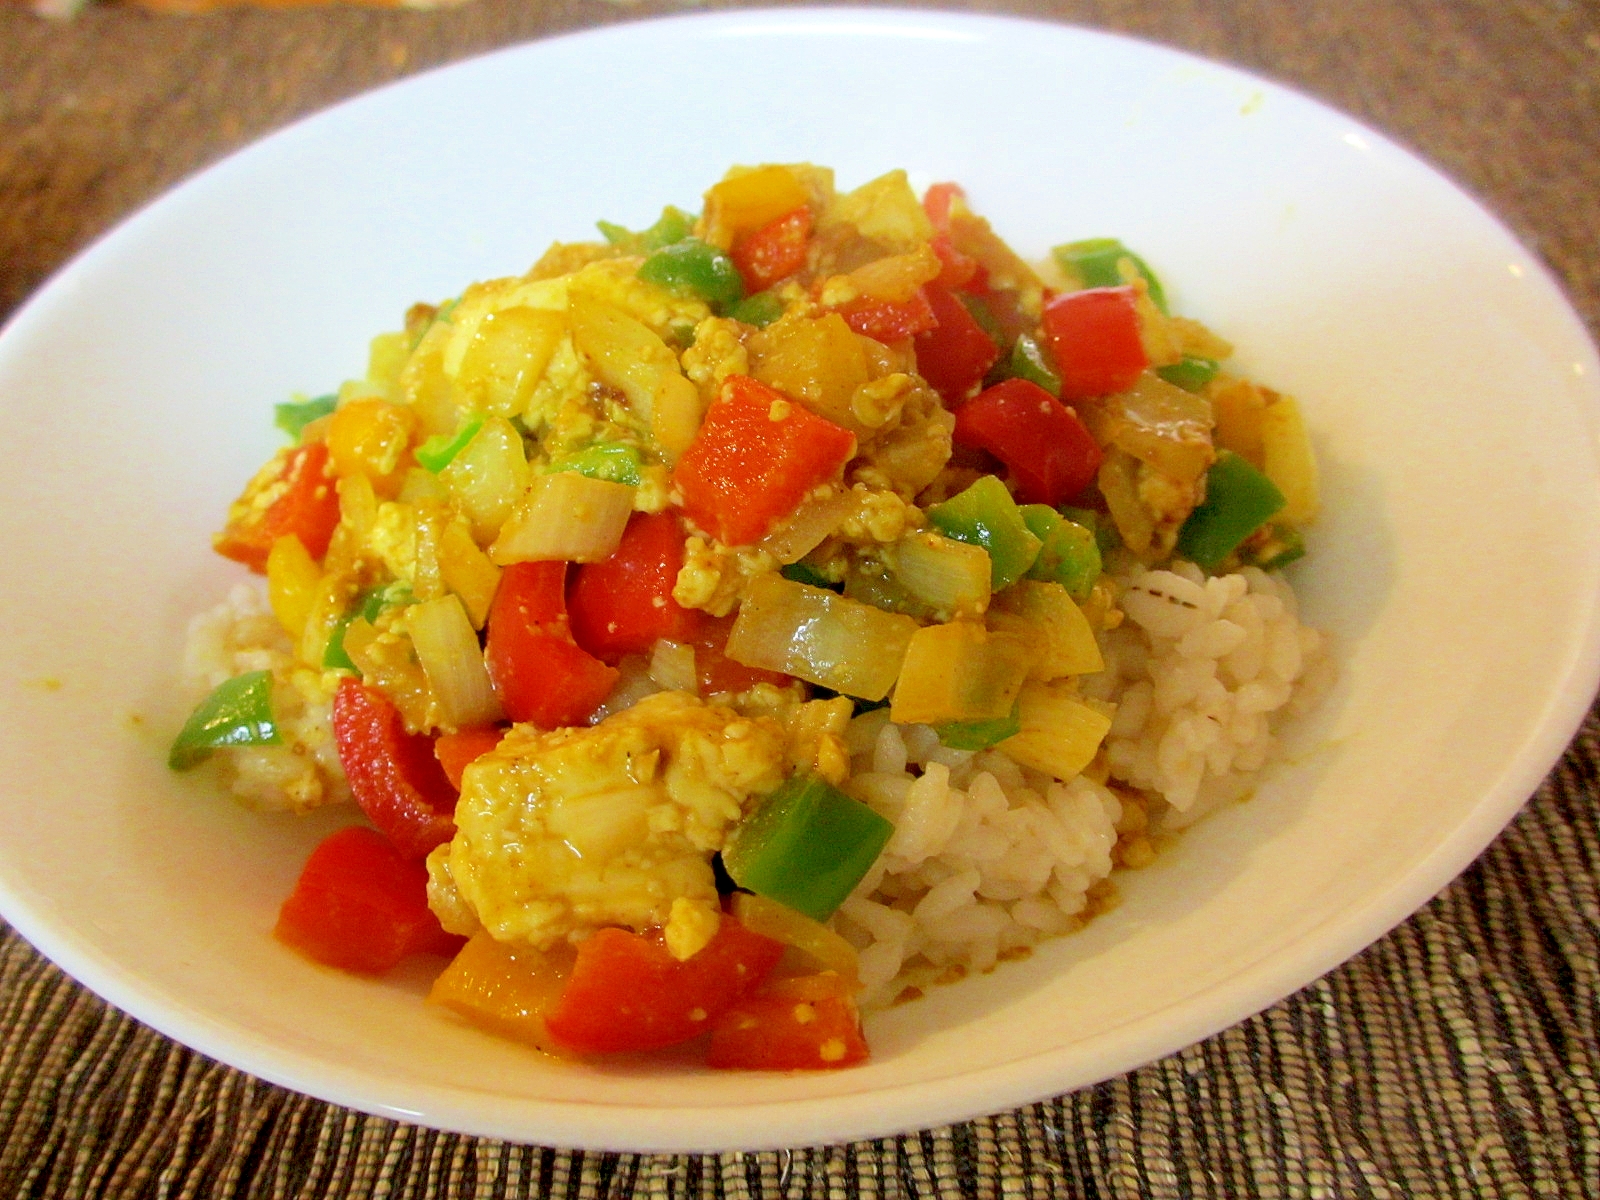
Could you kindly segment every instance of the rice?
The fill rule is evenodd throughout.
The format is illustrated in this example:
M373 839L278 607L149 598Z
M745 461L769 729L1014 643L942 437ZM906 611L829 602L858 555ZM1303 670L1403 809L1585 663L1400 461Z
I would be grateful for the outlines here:
M853 794L896 824L883 856L833 920L860 953L864 1007L877 1007L1024 952L1043 939L1072 931L1113 897L1108 880L1115 866L1145 866L1155 855L1149 831L1177 829L1220 804L1247 796L1275 755L1277 720L1314 705L1332 677L1322 635L1298 620L1296 598L1288 582L1254 569L1208 578L1192 564L1177 562L1168 570L1127 569L1115 577L1123 621L1100 636L1106 671L1078 680L1083 696L1117 704L1115 720L1095 767L1065 784L1022 767L997 750L970 752L949 749L925 726L895 727L882 709L855 718L849 731Z

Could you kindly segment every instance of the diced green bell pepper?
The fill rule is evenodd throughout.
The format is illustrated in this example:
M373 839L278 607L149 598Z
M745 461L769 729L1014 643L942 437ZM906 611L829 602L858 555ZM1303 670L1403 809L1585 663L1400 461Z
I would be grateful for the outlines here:
M414 451L417 462L431 473L438 474L469 444L483 426L483 416L474 416L465 421L453 434L438 434L427 439Z
M236 676L223 682L196 708L174 741L169 752L168 764L171 769L181 771L194 767L222 747L281 743L282 738L274 719L271 706L271 673L265 669Z
M1186 356L1177 363L1157 368L1155 373L1165 381L1192 393L1198 393L1213 379L1221 366L1216 360L1197 356Z
M1011 377L1024 379L1037 385L1059 399L1061 389L1061 379L1048 352L1032 334L1025 333L1019 336L1013 347L1009 362L1009 372Z
M927 510L928 519L938 531L951 538L983 547L991 556L991 590L998 592L1028 571L1040 553L1041 541L1028 528L1013 498L996 476L986 475L957 495Z
M788 778L733 829L721 853L725 870L739 886L821 921L827 920L866 874L893 834L893 825L879 814L816 776L804 774Z
M1105 515L1093 510L1068 506L1063 506L1058 510L1063 517L1090 530L1094 535L1096 543L1103 561L1121 546L1121 540L1113 522Z
M984 298L967 292L956 292L956 296L968 313L990 339L999 347L1004 347L1009 340L1004 327Z
M333 412L337 404L337 397L334 393L307 400L275 404L275 425L291 438L298 441L306 425Z
M678 293L698 296L720 311L738 302L744 296L743 279L731 258L721 250L695 238L686 238L652 252L638 270L638 278Z
M1012 712L1006 717L994 719L947 722L933 727L942 745L953 749L975 751L989 748L1021 732L1020 707L1014 706Z
M1279 569L1303 557L1306 551L1303 535L1295 526L1274 522L1269 524L1248 539L1240 549L1240 557L1244 565L1254 566L1267 571Z
M802 560L781 566L780 574L789 580L810 586L838 591L840 585L813 566Z
M359 672L358 668L344 648L344 639L350 625L358 616L372 624L388 608L415 603L415 597L408 583L403 580L394 580L387 584L364 591L356 599L351 608L338 618L330 631L322 662L323 668Z
M393 607L416 603L416 599L409 583L402 579L395 579L386 584L366 590L358 598L356 611L369 622L375 622L383 612Z
M1130 260L1147 285L1150 298L1164 314L1168 311L1164 290L1155 274L1141 258L1127 249L1118 238L1093 238L1066 244L1052 248L1052 255L1063 269L1075 275L1089 288L1122 286L1125 282L1119 270L1119 262L1125 258Z
M330 630L322 661L322 667L326 670L344 670L358 673L359 669L344 648L344 639L350 625L359 614L354 608L341 615L335 622Z
M1246 459L1225 449L1208 470L1205 498L1192 512L1179 532L1176 548L1180 554L1206 569L1216 566L1236 550L1250 535L1284 508L1285 498L1269 478Z
M782 316L785 306L783 300L773 291L764 291L746 297L729 307L726 314L730 318L760 328L764 328Z
M691 234L695 217L671 205L665 207L656 222L645 230L637 232L607 221L597 221L597 227L609 243L629 253L648 253L681 240Z
M1041 548L1027 578L1061 584L1075 600L1086 601L1103 568L1102 556L1093 530L1064 517L1056 509L1041 504L1021 506L1020 511L1026 525L1042 542Z
M642 461L637 450L628 444L617 442L596 442L567 458L551 463L547 470L551 473L574 471L587 477L634 487L641 485Z

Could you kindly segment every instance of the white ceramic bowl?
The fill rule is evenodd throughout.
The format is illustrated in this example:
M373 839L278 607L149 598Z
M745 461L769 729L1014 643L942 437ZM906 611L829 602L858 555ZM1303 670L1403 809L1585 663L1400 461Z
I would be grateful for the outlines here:
M0 630L0 912L54 960L121 1008L203 1052L286 1086L375 1113L488 1135L582 1147L715 1150L851 1139L977 1115L1098 1081L1209 1035L1306 984L1398 923L1470 862L1535 788L1579 722L1596 684L1600 507L1595 350L1545 272L1491 217L1430 169L1358 123L1269 83L1162 49L1063 27L929 13L781 10L633 25L512 49L386 88L291 128L207 171L123 225L51 281L0 337ZM1012 244L1036 256L1057 240L1116 233L1160 269L1175 305L1235 339L1243 369L1302 400L1324 465L1326 513L1295 576L1310 617L1337 636L1343 681L1279 775L1251 802L1208 819L1149 869L1123 877L1123 906L1032 957L871 1019L874 1060L861 1070L791 1077L712 1073L679 1063L571 1065L483 1036L422 1005L420 975L368 982L308 965L267 934L307 850L347 813L300 822L244 812L202 779L169 775L163 748L183 715L172 691L185 620L241 575L207 550L226 503L275 444L269 405L362 372L367 337L397 324L406 305L523 268L553 239L582 239L598 217L643 225L668 201L687 206L731 163L775 160L833 164L846 186L903 165L919 184L956 178Z

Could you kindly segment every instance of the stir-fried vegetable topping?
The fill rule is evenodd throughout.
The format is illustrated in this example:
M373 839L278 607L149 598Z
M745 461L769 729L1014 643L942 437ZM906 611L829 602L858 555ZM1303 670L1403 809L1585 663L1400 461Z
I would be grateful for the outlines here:
M554 245L526 275L477 283L373 342L368 375L327 396L277 406L277 423L295 441L264 466L229 511L215 549L265 575L271 614L171 746L174 770L233 749L322 779L321 798L352 797L373 827L340 831L317 848L279 918L278 937L321 962L376 973L415 953L453 953L430 998L449 1012L559 1055L641 1051L701 1038L713 1066L773 1070L843 1067L867 1056L856 1004L864 973L838 912L873 874L903 812L893 787L911 728L946 763L981 754L1042 797L1058 782L1106 778L1115 705L1078 681L1105 670L1104 636L1123 618L1113 570L1167 565L1175 552L1209 572L1292 562L1318 507L1315 461L1298 405L1229 371L1226 342L1173 314L1152 267L1113 237L1066 243L1037 270L1002 241L953 183L915 195L901 171L839 193L830 172L804 163L735 169L706 192L700 214L668 206L643 230L600 221L604 242ZM916 903L898 893L883 901L892 923ZM907 732L868 747L876 721Z

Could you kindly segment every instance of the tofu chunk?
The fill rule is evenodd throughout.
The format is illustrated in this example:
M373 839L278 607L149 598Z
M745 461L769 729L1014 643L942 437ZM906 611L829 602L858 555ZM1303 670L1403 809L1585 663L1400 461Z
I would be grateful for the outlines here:
M784 778L787 738L778 721L705 703L687 692L656 693L591 728L576 727L547 732L521 725L465 771L454 839L429 856L430 900L447 929L473 933L472 919L498 940L546 949L563 938L577 940L600 926L665 927L669 946L681 959L695 952L714 929L718 900L710 859L752 799L775 788Z

